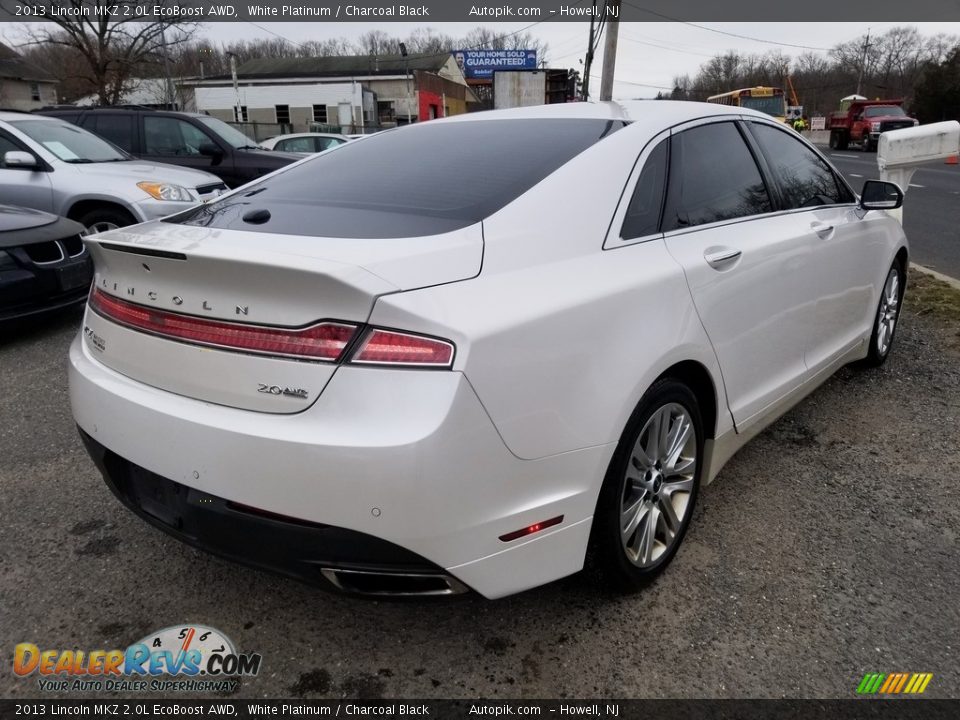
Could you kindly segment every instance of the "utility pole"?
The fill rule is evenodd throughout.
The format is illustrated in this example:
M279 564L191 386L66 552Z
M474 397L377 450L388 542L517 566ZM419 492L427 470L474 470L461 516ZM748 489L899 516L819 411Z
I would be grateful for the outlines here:
M865 66L866 62L867 52L871 45L869 41L870 39L870 28L868 28L865 41L863 45L858 79L856 92L857 96L861 94L861 89Z
M236 55L232 52L227 52L230 59L230 66L232 78L232 82L235 94L235 118L236 122L243 122L242 109L241 101L238 86L238 82L236 64Z
M166 103L169 109L174 109L174 91L170 68L168 48L165 31L165 23L161 19L161 41L163 52L163 57L165 77L165 87Z
M606 0L605 7L605 30L604 59L601 80L600 101L608 101L612 99L613 83L615 70L619 23L620 0Z
M594 55L595 33L595 25L597 4L597 0L593 0L590 21L588 45L584 66L584 78L582 84L582 101L589 101L589 85L591 69Z
M399 46L404 63L406 83L407 105L407 125L411 125L411 109L412 101L410 85L410 80L408 64L408 53L405 43L401 42Z

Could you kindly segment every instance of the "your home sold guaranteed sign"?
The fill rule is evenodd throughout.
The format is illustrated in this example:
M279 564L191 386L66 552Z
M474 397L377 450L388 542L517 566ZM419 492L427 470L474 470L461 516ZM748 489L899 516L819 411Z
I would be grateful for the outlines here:
M43 692L233 692L240 686L239 676L255 676L259 672L262 656L256 653L238 654L231 640L216 629L198 625L170 626L150 634L125 649L96 649L92 650L44 649L37 644L29 642L18 643L14 648L13 671L18 678L36 678L38 689Z

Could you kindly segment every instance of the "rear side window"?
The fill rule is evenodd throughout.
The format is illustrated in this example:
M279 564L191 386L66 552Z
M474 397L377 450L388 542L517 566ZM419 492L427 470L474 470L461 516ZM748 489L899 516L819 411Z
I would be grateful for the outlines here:
M332 148L344 143L345 141L338 138L315 137L317 145L317 151L323 151Z
M516 119L426 123L379 133L360 141L348 143L335 152L319 154L302 164L248 186L247 191L175 216L169 221L211 227L301 235L352 238L400 238L444 233L474 224L502 208L594 143L624 126L624 122L592 119ZM268 210L269 220L250 225L241 218L254 210ZM576 187L570 187L570 197L575 197Z
M92 131L128 152L133 152L133 118L129 115L97 115L94 127L90 128Z
M48 116L55 117L68 123L76 124L79 117L79 113L67 113L63 114L52 114Z
M621 236L625 240L640 237L658 232L666 181L669 140L664 140L657 145L648 157L635 187L624 221Z
M700 126L681 132L672 139L670 184L662 230L667 231L771 212L772 205L768 191L755 161L737 127L731 121Z
M774 175L782 193L785 209L793 209L851 202L853 198L848 189L839 181L826 163L794 136L787 132L761 123L751 123L750 127Z
M144 152L148 155L173 156L199 156L201 145L214 142L204 132L192 124L177 118L162 116L146 116L144 120Z
M300 138L292 138L280 141L276 145L276 150L291 152L307 152L311 153L315 151L314 141L312 137L302 137Z

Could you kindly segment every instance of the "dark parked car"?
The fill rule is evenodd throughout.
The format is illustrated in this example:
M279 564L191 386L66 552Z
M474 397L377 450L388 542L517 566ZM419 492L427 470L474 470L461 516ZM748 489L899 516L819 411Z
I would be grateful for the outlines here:
M82 127L106 139L137 158L167 163L209 172L217 176L230 188L234 188L300 159L301 155L266 150L235 128L216 118L203 114L147 109L107 108L41 110L42 114L57 117Z
M41 314L84 303L92 277L92 262L82 240L83 226L76 222L52 214L31 209L0 205L0 322Z

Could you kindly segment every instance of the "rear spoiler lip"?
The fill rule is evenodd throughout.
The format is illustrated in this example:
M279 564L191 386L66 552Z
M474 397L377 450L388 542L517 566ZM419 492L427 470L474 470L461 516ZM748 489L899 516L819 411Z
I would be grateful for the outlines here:
M187 261L187 255L183 253L161 250L153 248L142 247L135 245L123 245L101 242L99 244L102 249L150 257L155 257L176 260Z

